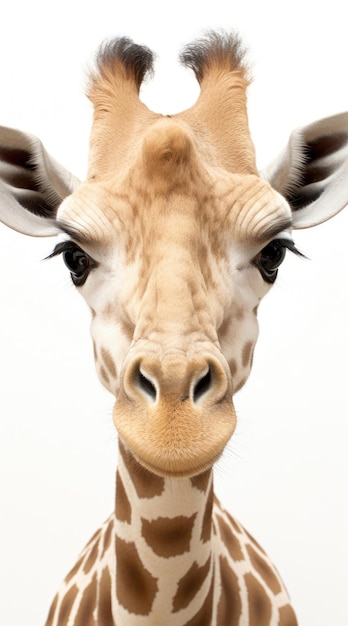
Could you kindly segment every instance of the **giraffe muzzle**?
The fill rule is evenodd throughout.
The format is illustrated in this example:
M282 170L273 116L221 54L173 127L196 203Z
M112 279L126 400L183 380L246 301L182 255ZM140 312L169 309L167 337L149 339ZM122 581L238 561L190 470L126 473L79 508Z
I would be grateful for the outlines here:
M209 467L217 460L234 431L236 423L236 417L232 401L232 393L231 382L227 366L213 354L199 355L189 359L175 353L164 355L161 360L145 354L140 354L132 358L127 364L121 377L121 386L114 410L114 421L120 436L141 463L148 469L159 475L170 476L196 475Z

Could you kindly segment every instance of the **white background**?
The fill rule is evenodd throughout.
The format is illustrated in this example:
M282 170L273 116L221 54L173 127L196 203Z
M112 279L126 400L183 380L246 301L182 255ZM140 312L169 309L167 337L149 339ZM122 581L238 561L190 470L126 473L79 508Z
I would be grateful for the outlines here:
M311 258L311 262L288 256L277 283L260 310L261 333L251 379L236 399L239 421L237 432L216 470L216 491L225 504L269 552L281 572L292 597L301 626L344 626L347 622L348 503L347 490L348 400L347 396L348 214L343 212L328 223L295 236L296 244ZM94 372L87 307L72 286L62 260L40 261L53 250L54 240L25 237L1 226L0 425L0 624L4 626L42 626L55 591L87 540L113 508L116 437L111 418L112 398L101 387ZM293 127L348 109L347 59L348 51L345 4L340 0L325 3L300 1L250 0L199 2L109 1L88 2L20 0L2 9L0 28L0 124L22 128L39 136L51 154L81 179L85 176L91 108L84 94L85 70L101 40L112 35L128 35L159 53L156 77L142 92L143 100L156 111L172 114L192 104L199 92L193 76L177 64L178 50L208 27L238 27L248 45L255 80L249 92L250 124L261 168L281 149Z

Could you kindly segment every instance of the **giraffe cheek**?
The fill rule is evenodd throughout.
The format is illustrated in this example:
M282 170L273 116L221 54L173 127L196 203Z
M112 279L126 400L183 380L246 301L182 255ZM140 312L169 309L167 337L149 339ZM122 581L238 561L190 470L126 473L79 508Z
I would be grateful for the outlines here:
M226 324L219 338L222 352L225 357L229 367L233 384L233 394L241 389L249 377L253 362L253 358L254 350L258 335L258 325L255 311L248 318L246 317L238 324L234 321L230 321L228 325Z
M115 396L117 396L119 389L119 373L130 345L130 339L122 334L121 324L116 320L106 320L101 316L95 316L92 321L91 328L91 333L93 344L94 359L98 376L103 386Z
M114 380L110 378L110 376L108 372L103 365L99 365L97 362L96 366L97 368L97 372L99 379L105 388L113 394L117 394L117 386L115 381Z
M96 368L98 376L104 387L114 395L117 394L119 385L118 380L118 369L114 355L112 354L110 350L102 345L99 345L93 340L93 349Z
M118 382L116 377L111 374L109 369L105 365L103 362L97 361L96 364L96 368L99 379L103 386L114 395L116 395L118 390Z

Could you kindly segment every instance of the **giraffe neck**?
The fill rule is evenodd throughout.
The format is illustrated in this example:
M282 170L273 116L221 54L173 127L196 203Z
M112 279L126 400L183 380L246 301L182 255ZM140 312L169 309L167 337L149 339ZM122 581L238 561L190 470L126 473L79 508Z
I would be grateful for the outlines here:
M211 613L213 604L214 564L212 557L212 523L213 491L211 470L195 478L162 478L150 473L139 465L121 443L117 475L115 518L116 565L116 604L114 612L117 624L141 624L145 616L151 616L151 624L173 623L176 614L180 624L183 611L189 616L195 616L202 607L206 616Z
M223 509L213 495L212 470L193 478L161 478L145 470L121 443L117 473L116 500L115 511L89 541L76 564L66 577L50 608L46 626L258 626L296 626L297 622L286 591L276 570L266 554L247 532Z

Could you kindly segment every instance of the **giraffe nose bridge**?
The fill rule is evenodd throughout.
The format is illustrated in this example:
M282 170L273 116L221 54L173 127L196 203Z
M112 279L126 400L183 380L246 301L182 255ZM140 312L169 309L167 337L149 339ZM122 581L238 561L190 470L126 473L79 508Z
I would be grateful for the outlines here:
M124 390L127 396L142 401L149 407L156 404L163 404L174 407L179 403L189 402L195 407L204 407L205 403L209 404L221 402L225 397L231 391L229 377L226 370L216 357L210 354L204 354L190 358L185 358L174 353L166 355L160 359L143 355L136 356L128 366L124 378Z

